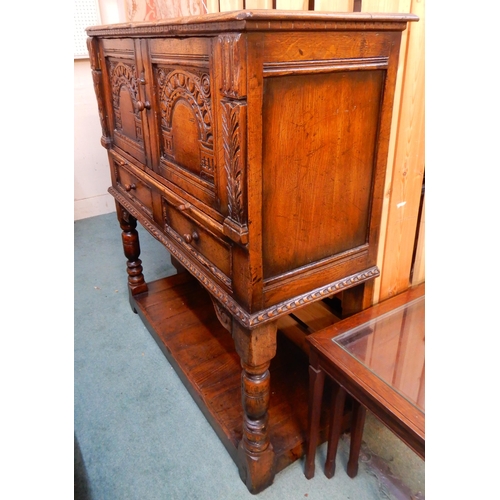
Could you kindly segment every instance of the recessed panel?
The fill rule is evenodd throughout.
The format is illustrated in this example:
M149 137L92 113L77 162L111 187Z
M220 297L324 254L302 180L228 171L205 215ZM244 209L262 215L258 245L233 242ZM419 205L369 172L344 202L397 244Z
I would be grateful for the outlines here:
M272 277L338 254L367 243L370 201L380 109L385 70L353 70L321 74L280 76L264 78L263 127L263 261L265 278Z
M146 157L144 139L144 123L145 116L138 106L140 102L135 57L129 39L126 44L127 52L118 41L114 51L112 44L107 49L113 52L113 56L107 57L107 72L109 76L111 91L111 112L113 132L113 141L115 145L125 151L145 165ZM122 48L122 53L117 49Z
M160 131L161 135L160 150L162 161L167 163L171 168L189 172L204 183L213 186L215 165L214 154L212 107L211 98L211 86L208 68L186 68L175 66L154 65L154 75L159 102L160 116Z
M135 113L134 104L131 96L127 88L123 87L119 91L120 119L120 123L118 124L116 120L117 117L115 115L115 126L118 130L118 125L120 126L121 130L120 131L128 137L137 140L137 134Z
M177 163L200 177L201 172L199 146L199 136L198 125L196 121L196 116L191 108L186 101L179 101L175 106L172 116L172 143L173 155Z

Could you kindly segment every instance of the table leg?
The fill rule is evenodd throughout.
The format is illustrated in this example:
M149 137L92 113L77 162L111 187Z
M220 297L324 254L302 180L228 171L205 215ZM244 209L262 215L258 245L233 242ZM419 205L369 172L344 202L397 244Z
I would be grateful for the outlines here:
M321 369L317 368L310 364L309 367L309 395L308 424L305 467L304 472L307 479L314 477L315 469L315 457L318 440L322 398L323 394L325 374Z
M351 428L351 438L349 459L347 467L347 473L352 479L357 475L359 462L359 457L366 414L366 408L357 401L353 399L352 421Z
M133 216L118 203L116 203L117 216L122 232L122 240L124 252L127 259L128 284L130 301L132 309L136 312L132 297L137 294L145 292L148 288L144 278L143 272L142 262L139 258L140 252L140 248L138 232L136 231L137 221Z
M276 353L276 322L260 326L252 330L246 329L233 319L232 333L235 343L236 350L241 359L242 375L243 436L238 448L238 466L241 478L251 493L259 493L273 482L275 474L275 454L270 439L268 421L268 411L270 395L270 374L269 370L270 362Z
M328 448L324 471L326 476L329 478L333 477L335 470L335 462L342 425L342 419L344 411L346 394L345 390L340 385L333 383L331 410L330 422L329 427Z

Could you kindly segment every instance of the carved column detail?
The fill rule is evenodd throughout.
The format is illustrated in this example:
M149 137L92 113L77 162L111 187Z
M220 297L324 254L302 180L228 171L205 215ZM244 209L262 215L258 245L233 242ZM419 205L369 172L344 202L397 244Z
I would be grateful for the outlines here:
M228 216L224 222L224 233L235 242L244 245L248 243L248 233L246 207L246 114L247 107L246 96L247 92L246 57L246 37L240 33L229 33L218 36L221 72L220 81L220 92L223 97L221 101L222 141L224 157L224 166L227 180Z
M224 165L227 175L228 210L230 219L242 226L246 224L245 205L245 144L244 125L246 121L246 103L238 101L224 101L221 102L222 108L222 123L224 158Z
M227 180L228 216L224 222L224 233L235 242L244 245L248 243L248 232L246 206L246 109L246 101L222 99L221 103L222 119L222 137L224 157L224 164Z
M245 62L246 56L246 39L239 33L237 34L225 34L218 37L221 50L221 63L222 73L221 86L220 90L224 96L232 98L239 98L246 97L246 66Z
M99 62L96 44L98 40L91 38L87 38L87 46L90 58L90 63L92 71L93 84L98 106L98 111L102 132L101 144L105 149L110 149L112 142L108 126L105 119L104 103L103 98L103 77Z
M144 278L143 272L142 262L139 258L140 252L140 247L138 234L136 230L137 224L137 220L126 210L117 203L117 215L122 231L122 238L124 253L127 259L128 286L131 295L135 295L147 291L147 285Z

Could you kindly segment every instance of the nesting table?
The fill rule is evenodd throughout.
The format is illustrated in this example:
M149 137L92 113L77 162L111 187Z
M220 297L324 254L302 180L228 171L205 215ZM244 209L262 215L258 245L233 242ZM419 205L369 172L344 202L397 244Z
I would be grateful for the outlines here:
M352 477L356 476L365 414L367 408L424 460L425 453L425 283L403 293L361 312L307 337L310 348L310 379L308 439L306 455L305 474L308 479L314 476L314 456L318 442L317 438L325 375L333 381L331 417L325 472L328 478L334 476L335 458L347 392L353 399L351 434L351 445L347 473Z

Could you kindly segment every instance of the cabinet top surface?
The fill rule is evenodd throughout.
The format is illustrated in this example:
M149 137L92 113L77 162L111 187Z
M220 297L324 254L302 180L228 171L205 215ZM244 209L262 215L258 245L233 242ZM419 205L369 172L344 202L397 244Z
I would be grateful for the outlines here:
M302 11L291 11L262 9L260 10L243 10L159 20L152 22L140 22L105 25L88 27L86 31L89 36L119 36L128 35L157 36L196 33L209 33L230 31L266 31L297 30L312 31L321 30L330 31L351 29L362 30L405 30L407 22L419 20L418 15L398 13L334 12Z

